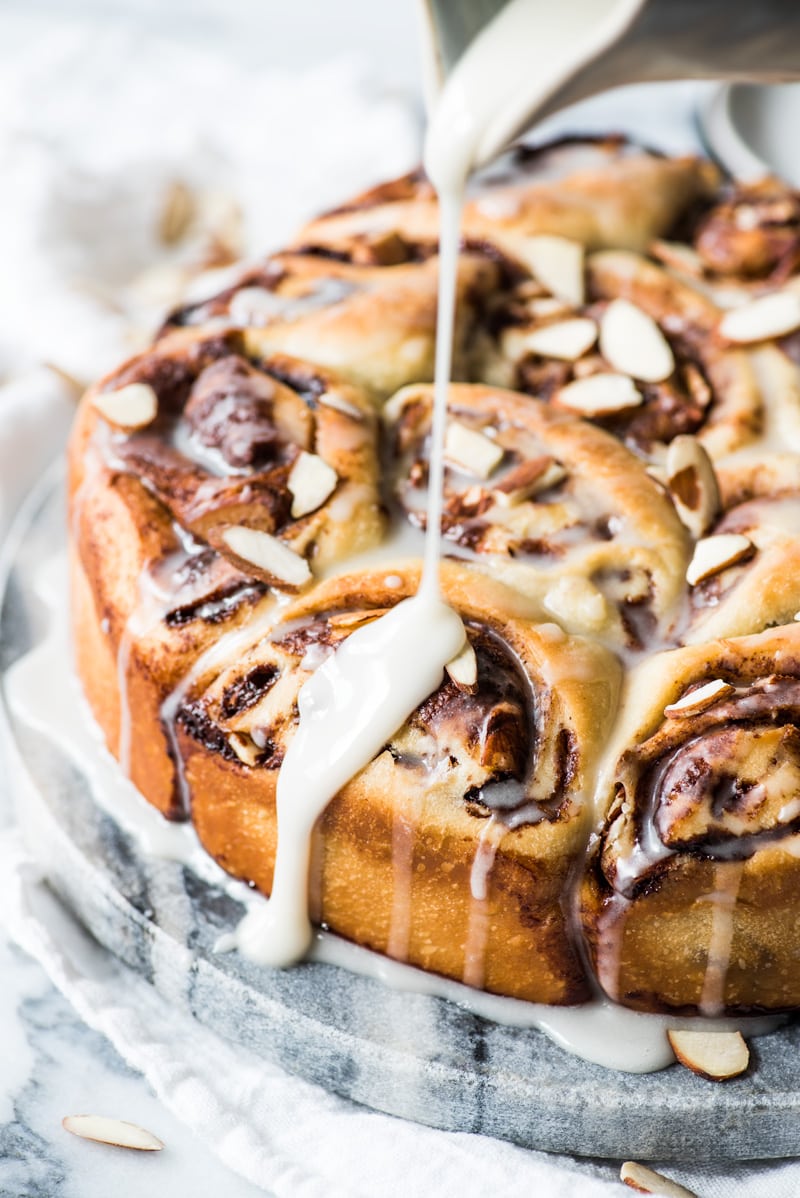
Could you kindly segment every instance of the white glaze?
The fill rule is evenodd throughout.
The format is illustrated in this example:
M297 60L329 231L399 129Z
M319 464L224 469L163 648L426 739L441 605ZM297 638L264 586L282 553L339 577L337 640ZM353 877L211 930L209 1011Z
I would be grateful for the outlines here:
M660 1070L675 1061L666 1034L669 1029L731 1030L738 1029L748 1036L766 1034L785 1021L779 1017L731 1020L649 1015L632 1011L600 998L579 1007L553 1007L495 995L389 959L324 932L317 932L309 959L333 964L379 980L395 989L442 998L491 1021L512 1027L538 1029L571 1054L608 1068L631 1073L645 1073Z
M278 847L270 902L257 905L241 923L237 932L238 947L250 958L260 963L283 966L294 963L306 953L313 936L308 914L308 880L312 833L317 820L334 796L378 753L409 715L440 684L445 663L462 648L465 633L459 616L424 585L417 595L396 605L384 616L357 630L314 673L298 694L299 723L280 770L277 789Z
M730 961L734 929L734 917L738 894L744 870L744 862L740 861L716 863L714 875L716 890L703 901L712 902L712 922L706 971L699 1003L701 1014L708 1016L718 1016L725 1007L725 988Z

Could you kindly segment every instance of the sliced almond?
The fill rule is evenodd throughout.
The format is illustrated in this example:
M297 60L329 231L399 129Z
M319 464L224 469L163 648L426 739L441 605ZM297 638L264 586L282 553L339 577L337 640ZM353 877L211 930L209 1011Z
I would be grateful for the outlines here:
M666 265L679 272L700 278L704 275L704 266L700 255L692 248L684 243L658 240L651 244L652 255Z
M272 577L293 586L303 586L311 577L311 571L307 561L271 534L242 526L233 526L223 530L222 539L231 551L245 562Z
M291 516L297 519L317 509L327 500L334 490L338 481L338 476L335 470L318 455L301 451L290 472L287 485L293 497Z
M600 328L600 350L604 357L615 370L648 382L659 382L669 377L675 369L675 360L669 344L655 321L643 310L626 299L616 299L609 304L601 319Z
M174 245L181 241L187 233L196 213L196 203L192 192L184 181L176 180L170 184L165 196L158 223L158 237L164 245Z
M100 393L92 397L92 405L109 422L124 430L134 430L145 427L155 419L158 411L158 398L153 388L147 383L132 383L115 390Z
M595 417L612 414L642 405L643 397L636 387L631 378L625 375L607 372L600 372L571 382L557 392L557 399L560 404L580 414Z
M730 342L747 344L785 335L800 327L800 293L788 289L763 296L726 312L719 323L719 334Z
M228 735L228 743L233 751L242 763L250 767L254 767L257 763L260 754L260 750L250 737L239 733L233 732Z
M632 1160L623 1163L620 1170L620 1180L631 1188L641 1193L659 1196L663 1198L697 1198L695 1193L657 1172Z
M710 1080L720 1081L739 1076L747 1069L749 1062L749 1049L740 1032L682 1031L667 1032L669 1042L679 1062L698 1074Z
M526 307L531 316L536 319L546 319L569 315L572 311L571 306L562 300L552 296L536 296L527 302Z
M53 362L45 361L41 364L60 380L76 400L82 396L86 389L86 383L82 382L72 374Z
M685 384L694 402L704 410L710 405L713 395L711 388L700 370L694 363L688 362L683 365L681 373Z
M506 507L514 506L547 489L563 481L567 473L563 466L547 454L533 459L526 460L506 473L492 488L494 500Z
M359 420L363 419L363 414L358 407L350 402L338 392L334 390L328 390L319 396L318 402L337 411L352 418Z
M504 455L504 449L494 441L456 421L451 421L447 428L445 444L445 456L452 463L463 468L476 477L487 479L501 462Z
M577 360L593 346L598 334L597 324L592 319L577 317L576 318L555 323L517 335L518 347L525 352L568 361ZM523 353L516 353L512 357L521 357ZM510 335L504 341L504 345L510 339Z
M555 296L575 307L581 306L584 302L585 293L584 278L584 247L579 243L563 237L551 235L542 235L526 238L521 248L520 255L537 280Z
M446 671L454 683L462 690L472 693L477 689L477 658L471 644L468 639L458 655L445 665Z
M163 1142L150 1132L130 1122L97 1115L77 1115L64 1117L61 1125L69 1132L81 1138L120 1147L144 1151L158 1151L164 1148Z
M666 457L666 474L668 487L680 519L696 539L702 538L716 520L721 508L720 494L715 471L707 451L695 437L690 435L680 435L669 444Z
M753 543L742 534L719 534L701 539L697 544L686 574L687 582L693 586L750 557L755 550Z
M362 625L370 623L386 614L388 607L356 611L348 611L336 613L328 617L328 622L331 627L339 629L344 628L354 629Z
M228 308L230 322L237 325L260 327L280 317L284 311L286 306L284 299L266 288L253 286L241 288L231 298Z
M664 714L668 717L684 717L697 714L709 708L722 699L730 696L735 692L735 688L721 679L715 679L688 693L674 703L667 705L664 710Z

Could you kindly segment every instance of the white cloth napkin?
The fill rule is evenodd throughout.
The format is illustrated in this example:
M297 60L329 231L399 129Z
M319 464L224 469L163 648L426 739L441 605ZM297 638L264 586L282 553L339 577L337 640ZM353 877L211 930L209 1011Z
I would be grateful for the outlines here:
M51 365L86 381L112 365L136 343L135 325L156 319L133 283L164 255L155 235L159 198L175 177L209 193L234 194L244 211L245 247L251 252L277 245L312 211L413 164L419 149L414 106L365 84L363 72L341 62L301 73L245 71L214 52L92 27L40 22L27 38L21 18L6 14L0 23L0 151L4 209L0 229L0 311L0 534L11 519L23 493L62 443L73 405L73 389ZM236 1172L282 1198L338 1198L384 1194L529 1197L534 1194L589 1198L620 1192L616 1165L547 1157L482 1137L439 1132L367 1111L258 1061L175 1011L144 982L91 942L41 885L14 832L0 835L0 918L11 936L37 959L86 1021L106 1034L127 1062L142 1072L162 1100ZM800 1169L788 1164L695 1170L664 1167L704 1198L788 1197L800 1191ZM588 124L619 124L613 108L595 110Z

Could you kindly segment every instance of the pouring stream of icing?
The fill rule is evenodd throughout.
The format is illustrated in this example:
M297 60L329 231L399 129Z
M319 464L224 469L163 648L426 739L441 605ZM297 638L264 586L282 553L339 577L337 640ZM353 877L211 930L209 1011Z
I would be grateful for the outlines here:
M281 767L277 788L278 844L271 899L248 913L237 931L238 948L256 962L285 967L305 956L314 934L308 915L308 878L313 826L338 791L366 766L415 709L440 685L446 664L462 649L466 635L460 616L442 600L439 578L447 397L451 371L461 210L468 172L502 146L525 112L533 117L554 89L609 43L641 0L579 0L548 12L534 0L512 0L470 46L448 80L429 125L425 149L425 168L440 198L439 281L434 407L429 457L429 479L424 568L418 592L383 616L353 633L314 673L298 694L299 725Z

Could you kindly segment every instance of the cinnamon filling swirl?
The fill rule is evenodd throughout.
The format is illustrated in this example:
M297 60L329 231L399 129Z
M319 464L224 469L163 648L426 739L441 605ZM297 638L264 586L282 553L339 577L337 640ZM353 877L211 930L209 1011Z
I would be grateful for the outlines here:
M630 899L653 885L674 854L685 853L719 861L747 860L760 848L800 829L800 680L792 676L771 675L751 683L731 680L735 693L692 717L668 719L646 743L624 755L620 768L617 798L607 826L601 864L606 877L617 891Z

